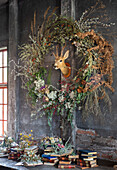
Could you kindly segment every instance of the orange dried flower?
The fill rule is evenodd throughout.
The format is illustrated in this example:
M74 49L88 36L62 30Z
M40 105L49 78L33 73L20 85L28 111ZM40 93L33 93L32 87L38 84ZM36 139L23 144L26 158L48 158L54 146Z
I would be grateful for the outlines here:
M82 80L81 84L84 85L86 84L86 81L84 80Z
M78 93L81 93L83 90L83 88L79 86L79 88L77 90Z
M83 92L78 88L77 91L79 93Z
M74 90L75 88L75 86L74 86L70 89Z
M77 78L76 81L76 83L80 81L80 78Z

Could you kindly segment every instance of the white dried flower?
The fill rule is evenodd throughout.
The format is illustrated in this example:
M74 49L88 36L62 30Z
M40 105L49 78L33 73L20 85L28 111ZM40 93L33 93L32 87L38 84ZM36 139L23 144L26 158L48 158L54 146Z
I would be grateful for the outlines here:
M71 107L71 103L69 102L68 101L65 105L66 110L67 109Z
M74 97L74 92L72 91L69 95L72 100Z
M59 102L65 101L64 100L64 96L63 95L58 98Z
M40 90L41 87L45 85L45 84L44 80L43 80L39 78L39 79L34 81L34 82L36 85L35 90Z
M55 99L57 96L57 91L53 91L47 94L47 95L50 99L55 100Z

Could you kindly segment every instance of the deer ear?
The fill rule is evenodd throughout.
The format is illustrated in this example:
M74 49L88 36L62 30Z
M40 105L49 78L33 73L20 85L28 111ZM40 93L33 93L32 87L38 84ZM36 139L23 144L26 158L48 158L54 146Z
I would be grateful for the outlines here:
M67 59L69 55L69 50L67 50L63 57L65 59Z

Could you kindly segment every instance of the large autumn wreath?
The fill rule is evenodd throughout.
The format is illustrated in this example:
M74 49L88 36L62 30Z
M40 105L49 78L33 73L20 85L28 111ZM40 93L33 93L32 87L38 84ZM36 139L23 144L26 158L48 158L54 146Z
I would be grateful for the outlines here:
M75 21L66 17L61 16L57 16L54 9L52 13L48 17L47 15L49 8L48 8L44 15L44 21L41 26L37 30L36 23L36 16L34 13L34 19L31 25L31 34L29 35L30 41L26 44L19 47L20 51L19 55L23 66L19 66L19 71L22 76L23 88L28 89L28 98L32 98L31 99L32 106L36 108L36 112L40 112L42 114L47 114L48 120L49 125L51 125L52 117L55 112L59 115L63 115L65 110L67 113L67 118L72 124L73 114L75 109L77 108L85 110L85 112L94 112L95 115L100 111L100 100L103 99L110 105L109 97L106 91L107 86L113 93L114 89L111 87L113 80L112 76L113 62L112 57L113 49L112 45L108 42L98 33L91 28L91 25L95 25L98 23L104 25L98 21L98 18L84 19L88 11L84 12L79 21ZM51 84L51 68L48 72L48 70L44 63L45 63L46 57L52 58L51 57L55 56L55 60L52 62L55 64L56 68L61 70L62 75L62 79L57 83L61 84L59 89L55 86ZM72 63L64 62L69 55L69 50L66 51L65 48L67 46L68 42L74 47L75 51L75 59L81 61L80 67L76 68L73 68ZM75 76L71 75L72 68L75 69ZM64 65L65 72L60 64L62 61ZM60 56L58 50L62 49ZM110 24L106 25L106 26L110 27Z

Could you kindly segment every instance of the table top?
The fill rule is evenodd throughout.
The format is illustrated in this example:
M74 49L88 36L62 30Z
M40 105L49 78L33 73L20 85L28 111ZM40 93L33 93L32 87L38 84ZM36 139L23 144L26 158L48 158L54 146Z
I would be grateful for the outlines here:
M14 165L18 162L11 160L6 159L8 158L0 158L0 166L1 166L9 168L14 169L18 170L16 169L21 170L53 170L57 169L58 170L62 170L60 169L59 169L53 166L49 166L41 165L33 167L29 167L19 166ZM89 170L113 170L113 167L99 166L94 168L89 168ZM81 169L77 168L75 169L79 170ZM65 170L67 170L66 168Z

